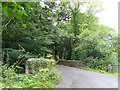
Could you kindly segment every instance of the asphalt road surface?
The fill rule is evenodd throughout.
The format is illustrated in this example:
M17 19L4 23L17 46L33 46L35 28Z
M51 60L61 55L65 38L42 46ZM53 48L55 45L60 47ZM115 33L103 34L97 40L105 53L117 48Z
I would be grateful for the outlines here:
M75 68L61 65L59 65L56 67L61 73L62 78L61 82L57 85L57 88L118 88L118 79L117 77L105 75L93 72L88 71Z

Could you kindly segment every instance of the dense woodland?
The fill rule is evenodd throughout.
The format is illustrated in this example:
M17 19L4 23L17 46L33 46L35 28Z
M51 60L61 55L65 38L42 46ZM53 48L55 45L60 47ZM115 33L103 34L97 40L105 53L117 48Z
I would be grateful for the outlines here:
M101 24L99 24L99 19L95 15L100 12L103 8L101 3L97 1L85 0L87 1L74 2L59 2L55 1L51 2L42 2L44 1L38 2L2 2L2 38L3 60L3 64L16 65L23 68L27 59L32 58L36 58L45 57L43 58L51 57L55 59L57 62L59 59L68 60L76 60L82 62L86 67L108 71L108 68L107 68L109 64L113 65L117 65L118 63L118 35L116 34L114 29Z

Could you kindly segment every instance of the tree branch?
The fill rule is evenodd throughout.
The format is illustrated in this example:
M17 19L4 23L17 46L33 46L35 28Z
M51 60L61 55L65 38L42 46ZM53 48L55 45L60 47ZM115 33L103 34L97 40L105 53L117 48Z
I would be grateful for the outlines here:
M7 26L11 21L13 18L9 20L5 25L6 28Z

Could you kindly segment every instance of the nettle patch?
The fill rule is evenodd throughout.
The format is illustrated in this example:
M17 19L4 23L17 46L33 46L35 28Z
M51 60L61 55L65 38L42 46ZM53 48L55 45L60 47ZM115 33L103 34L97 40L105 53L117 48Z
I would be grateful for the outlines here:
M54 67L56 64L55 60L53 59L37 58L31 58L27 60L26 65L26 73L29 74L34 74L38 72L40 72L38 71L42 68L50 67Z

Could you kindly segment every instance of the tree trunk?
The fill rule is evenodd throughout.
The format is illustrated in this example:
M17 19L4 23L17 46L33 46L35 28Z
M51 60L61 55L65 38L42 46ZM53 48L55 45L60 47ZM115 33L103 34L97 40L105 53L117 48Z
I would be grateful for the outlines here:
M57 44L55 42L54 46L55 44L54 53L54 59L57 60L58 60L57 56L58 56Z
M59 51L59 59L62 59L62 55L63 55L62 51Z
M72 52L71 39L71 37L68 42L68 44L66 48L66 60L70 60L71 58Z

